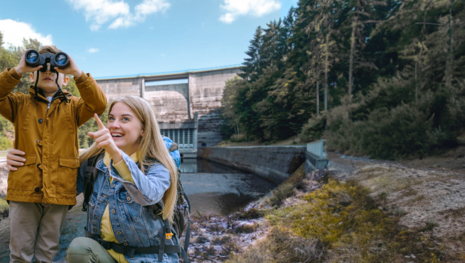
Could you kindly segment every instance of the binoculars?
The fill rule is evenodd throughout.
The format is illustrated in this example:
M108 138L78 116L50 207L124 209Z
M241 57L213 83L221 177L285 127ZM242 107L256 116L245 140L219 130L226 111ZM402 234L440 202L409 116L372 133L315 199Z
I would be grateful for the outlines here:
M25 60L27 65L31 67L36 67L42 65L43 67L39 70L42 72L47 72L47 63L50 63L50 71L55 73L55 67L61 69L66 68L69 64L69 56L63 52L59 52L55 54L50 53L40 54L35 50L28 50L25 55Z

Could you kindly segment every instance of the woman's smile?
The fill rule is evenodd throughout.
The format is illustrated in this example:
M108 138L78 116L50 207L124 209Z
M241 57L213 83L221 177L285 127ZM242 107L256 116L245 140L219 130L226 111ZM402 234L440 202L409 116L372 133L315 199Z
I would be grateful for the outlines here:
M111 134L114 141L115 139L115 141L119 139L122 139L124 137L124 133L116 132L111 132Z

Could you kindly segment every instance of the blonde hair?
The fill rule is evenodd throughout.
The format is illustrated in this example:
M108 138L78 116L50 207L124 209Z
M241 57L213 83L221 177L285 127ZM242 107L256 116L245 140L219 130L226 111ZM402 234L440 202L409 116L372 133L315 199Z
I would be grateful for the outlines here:
M144 165L152 165L155 159L165 166L168 170L170 174L170 186L165 192L163 198L164 207L162 211L163 219L167 218L171 221L173 216L177 195L177 168L172 159L162 137L155 115L149 103L140 97L134 96L123 96L111 102L108 113L110 113L114 105L120 102L124 103L132 109L141 122L144 136L141 139L137 152L137 156L140 163L140 168L144 173ZM81 165L90 158L97 155L103 151L103 149L99 149L95 143L79 156Z

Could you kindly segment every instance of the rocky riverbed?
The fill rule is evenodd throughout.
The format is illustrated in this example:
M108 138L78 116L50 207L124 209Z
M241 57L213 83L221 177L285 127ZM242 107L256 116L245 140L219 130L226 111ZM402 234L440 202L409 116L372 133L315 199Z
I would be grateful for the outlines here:
M352 197L325 186L324 180L315 181L315 175L301 175L301 181L295 184L291 191L284 189L280 192L275 190L274 194L251 204L245 210L226 216L204 216L195 218L189 255L195 262L293 262L297 261L306 262L371 262L369 258L376 258L377 262L465 262L465 175L462 170L463 157L460 150L453 150L458 156L434 157L425 160L383 161L357 157L350 157L334 153L328 154L333 166L327 173L331 180L350 185L354 184L365 192L368 208L353 216L361 222L369 226L371 221L363 222L363 214L372 213L380 218L376 227L380 231L367 235L379 235L374 238L357 233L356 229L342 229L342 233L354 231L351 238L367 238L367 253L345 244L343 239L330 250L320 243L319 239L303 238L298 235L287 236L281 232L276 236L276 223L270 223L279 211L292 211L292 207L302 205L302 200L315 191L334 193L336 204L328 206L330 210L336 211L336 215L355 205ZM272 198L282 198L279 208L269 206L274 202ZM292 243L291 247L281 246L279 243ZM344 252L338 251L338 247L342 246ZM294 251L291 256L286 250ZM333 227L327 225L328 232ZM366 228L367 233L373 230ZM279 223L284 227L288 227L283 223ZM348 243L359 242L354 240ZM358 260L352 261L359 256Z

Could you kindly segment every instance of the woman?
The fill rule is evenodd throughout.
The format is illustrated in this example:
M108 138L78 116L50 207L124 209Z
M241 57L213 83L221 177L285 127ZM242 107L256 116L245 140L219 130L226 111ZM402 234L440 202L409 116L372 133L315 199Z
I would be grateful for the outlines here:
M159 253L153 250L165 244L165 251L174 252L168 248L178 247L179 241L177 237L165 236L164 221L153 219L152 205L163 201L164 206L161 212L161 217L166 221L172 219L176 198L177 170L162 137L153 111L149 103L137 96L127 96L118 99L110 104L107 127L105 127L96 114L95 118L99 127L97 132L89 132L89 136L95 140L94 144L80 156L81 167L78 176L78 194L83 191L84 172L88 159L104 152L104 157L97 162L98 175L95 181L87 210L86 237L79 237L73 240L67 251L67 263L80 262L128 262L132 263L149 262L179 262L178 253ZM21 157L13 155L18 151L13 149L8 156L8 165L9 169L15 169L12 165L21 165Z

